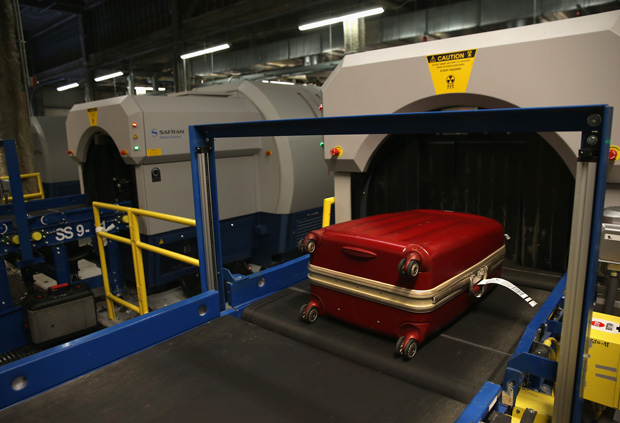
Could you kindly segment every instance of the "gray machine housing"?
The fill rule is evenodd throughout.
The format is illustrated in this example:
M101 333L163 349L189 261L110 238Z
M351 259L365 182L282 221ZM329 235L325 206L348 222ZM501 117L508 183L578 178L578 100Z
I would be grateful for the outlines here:
M620 62L620 12L616 11L606 13L515 28L389 48L346 56L323 86L324 116L430 111L462 106L485 108L561 106L583 104L606 104L620 108L620 85L615 83ZM380 135L358 136L327 136L325 140L325 160L335 172L336 222L351 220L351 174L366 171L385 137ZM477 49L466 92L437 95L426 56L463 51ZM574 174L580 140L576 134L541 134ZM617 184L620 180L620 165L610 163L606 203L611 205L620 203L620 191ZM343 154L335 160L327 153L336 146L342 146ZM613 127L612 142L620 138L620 125Z
M75 105L68 114L66 125L69 147L74 153L73 158L83 167L94 135L104 133L111 137L120 152L124 152L123 161L134 168L139 207L147 210L194 218L192 186L189 158L189 125L198 124L317 117L322 94L317 87L296 85L288 86L246 81L216 86L199 88L189 92L166 96L125 96ZM215 140L219 212L221 221L257 213L268 213L286 215L318 207L322 204L323 198L333 195L333 182L323 161L319 137L265 137L261 138ZM178 225L152 219L143 223L142 232L150 236L176 229ZM161 177L153 179L154 168Z
M67 159L67 140L65 124L67 117L53 116L32 116L31 123L35 168L40 174L43 187L46 197L53 197L66 195L79 194L80 190L78 166Z

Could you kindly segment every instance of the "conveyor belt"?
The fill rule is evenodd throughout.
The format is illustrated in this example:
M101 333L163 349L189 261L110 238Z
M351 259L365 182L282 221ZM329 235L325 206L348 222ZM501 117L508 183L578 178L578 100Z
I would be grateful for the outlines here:
M420 388L232 317L223 317L153 347L100 369L0 412L0 422L90 422L197 422L201 421L296 422L401 422L406 421L453 422L465 406Z
M355 422L453 422L487 379L499 382L509 356L535 311L514 294L504 289L497 289L471 311L440 334L424 342L412 362L393 357L395 341L347 326L323 316L311 326L298 320L299 307L308 299L308 283L304 282L265 299L247 308L242 319L223 317L22 402L0 412L0 422L63 422L70 421L107 422L121 420L135 422L170 422L230 419L234 421L271 422L316 421ZM528 288L527 293L540 303L549 295L547 291Z
M506 363L517 345L524 330L536 311L518 296L504 288L497 288L474 308L439 334L426 340L420 347L416 356L409 362L394 357L395 339L381 337L322 316L310 326L298 318L299 308L309 300L309 282L304 282L251 305L243 312L243 318L250 322L292 338L368 368L387 374L451 399L467 404L487 380L501 384ZM540 304L550 292L530 287L525 291ZM519 285L517 274L511 274L511 281ZM528 278L537 278L531 273Z

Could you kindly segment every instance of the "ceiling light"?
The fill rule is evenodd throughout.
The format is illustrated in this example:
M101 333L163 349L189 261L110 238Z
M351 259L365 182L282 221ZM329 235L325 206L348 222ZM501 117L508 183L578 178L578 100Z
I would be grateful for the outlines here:
M57 91L63 91L74 88L78 87L80 85L77 83L73 83L59 87L57 87Z
M288 85L295 85L294 82L278 81L268 81L273 84Z
M142 95L146 94L147 91L153 91L153 87L137 86L134 87L134 88L136 92L136 95Z
M216 52L230 48L230 44L223 44L221 45L220 45L201 50L181 55L181 59L187 59Z
M342 22L353 19L358 19L383 13L384 9L381 7L363 11L334 18L324 20L299 26L299 30L302 31L308 30L324 26L326 26Z
M94 79L95 82L99 82L110 79L118 77L123 75L123 72L119 71L120 72L117 72L105 75L95 78Z
M159 91L161 92L166 91L166 88L164 87L159 87L158 90Z

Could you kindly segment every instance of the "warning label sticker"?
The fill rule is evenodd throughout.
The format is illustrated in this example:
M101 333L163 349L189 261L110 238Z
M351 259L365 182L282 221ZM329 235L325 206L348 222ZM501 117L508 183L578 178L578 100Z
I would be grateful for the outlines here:
M161 149L159 148L155 149L147 149L147 157L156 156L161 156Z
M610 333L616 334L620 334L620 327L617 323L597 318L592 318L592 328L598 330Z
M90 125L91 126L97 126L97 108L91 108L87 109Z
M435 89L436 94L455 93L466 92L467 86L475 58L476 54L476 49L427 56L428 65Z

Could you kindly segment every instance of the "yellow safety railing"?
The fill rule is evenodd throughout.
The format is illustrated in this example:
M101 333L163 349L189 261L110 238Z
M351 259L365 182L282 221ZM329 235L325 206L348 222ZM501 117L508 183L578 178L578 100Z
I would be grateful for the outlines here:
M148 313L148 306L142 253L143 249L198 267L200 260L140 241L139 220L140 216L158 219L195 227L197 222L193 219L175 216L134 208L98 202L93 202L94 219L97 230L97 241L100 258L106 301L110 320L115 319L114 303L117 303L142 315ZM113 294L110 289L107 266L104 250L103 238L122 243L131 246L138 299L138 306L130 303ZM101 224L100 209L114 210L127 213L123 218L129 226L129 238L105 232Z
M21 174L20 176L21 180L33 178L36 178L39 191L35 193L28 194L24 194L24 200L37 199L43 199L45 198L41 179L40 174L38 171L37 173ZM10 196L6 200L2 199L3 203L4 201L12 202L14 197ZM10 176L0 176L0 180L8 180Z
M331 221L331 207L335 202L335 198L333 197L329 197L331 198L325 198L323 204L323 214L322 227L325 227L330 225Z

